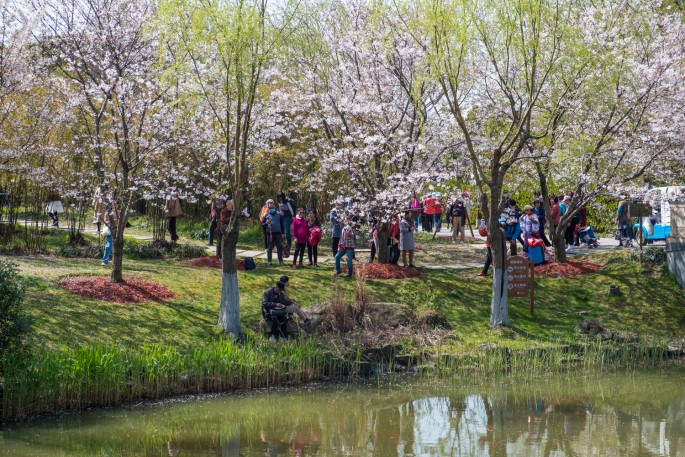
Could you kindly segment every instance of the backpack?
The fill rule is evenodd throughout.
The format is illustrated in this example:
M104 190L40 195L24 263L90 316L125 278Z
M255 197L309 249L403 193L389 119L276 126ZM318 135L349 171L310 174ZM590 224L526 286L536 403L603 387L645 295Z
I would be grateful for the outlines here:
M262 224L266 223L265 222L265 217L269 210L268 206L266 205L264 206L263 206L259 214L259 219Z
M256 266L254 259L251 257L246 257L244 260L244 267L245 271L252 270L253 270L257 267Z

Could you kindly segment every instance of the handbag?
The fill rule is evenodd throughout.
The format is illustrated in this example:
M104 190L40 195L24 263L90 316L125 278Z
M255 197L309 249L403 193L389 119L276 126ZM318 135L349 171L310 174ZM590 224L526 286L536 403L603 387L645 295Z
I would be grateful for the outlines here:
M290 257L290 246L286 243L288 242L283 241L282 244L282 254L283 258L287 258Z
M104 227L102 230L102 235L105 236L110 236L111 234L111 230L109 226L108 225L104 225Z

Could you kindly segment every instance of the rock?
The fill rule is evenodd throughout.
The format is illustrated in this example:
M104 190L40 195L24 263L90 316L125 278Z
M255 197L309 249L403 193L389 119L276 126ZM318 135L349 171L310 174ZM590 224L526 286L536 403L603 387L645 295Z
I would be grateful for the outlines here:
M373 348L364 350L362 354L362 359L369 361L379 361L386 362L394 358L394 354L402 350L402 346L396 345L387 345L380 348Z
M598 321L594 320L584 320L578 324L578 328L580 329L582 333L593 335L602 334L606 332L606 330Z

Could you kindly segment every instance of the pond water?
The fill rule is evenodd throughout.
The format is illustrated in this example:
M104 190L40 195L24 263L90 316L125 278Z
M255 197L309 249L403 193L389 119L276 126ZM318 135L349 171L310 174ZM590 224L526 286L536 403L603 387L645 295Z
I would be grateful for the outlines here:
M26 424L7 426L0 432L0 455L27 456L433 456L685 456L685 368L669 368L637 372L585 376L565 375L521 381L506 378L486 381L435 381L431 379L403 378L363 385L329 385L180 400L42 419Z

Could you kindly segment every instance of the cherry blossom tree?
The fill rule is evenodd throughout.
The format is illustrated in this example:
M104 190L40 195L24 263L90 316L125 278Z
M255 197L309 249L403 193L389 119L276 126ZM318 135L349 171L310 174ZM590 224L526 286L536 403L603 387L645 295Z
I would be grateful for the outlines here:
M658 170L660 165L682 161L685 93L682 82L685 78L685 30L681 17L654 10L639 2L619 2L613 5L586 8L576 36L576 59L567 59L551 81L549 94L545 94L546 122L551 119L548 136L541 138L531 138L529 143L530 153L540 157L535 161L540 174L543 193L547 201L545 181L548 176L558 186L573 192L573 199L554 236L557 261L566 261L563 232L573 216L584 206L591 203L601 193L619 194L622 189L630 186L648 170Z
M178 86L180 95L177 101L189 119L193 119L211 135L212 150L221 151L223 156L219 186L234 200L235 208L227 228L223 229L222 248L222 286L219 325L225 332L237 337L241 336L238 280L235 262L239 230L239 211L246 199L250 177L248 160L259 141L255 136L255 122L263 113L260 102L267 72L278 51L283 38L293 26L293 9L299 6L283 2L271 5L265 0L225 0L213 2L194 0L168 0L161 3L159 26L163 31L163 40L166 52L173 57L173 70L168 75L170 83Z
M70 1L51 0L29 3L33 12L41 15L33 33L48 63L69 103L67 108L81 128L74 138L74 154L85 154L90 158L97 181L96 185L108 190L119 200L120 217L114 234L112 281L123 281L122 266L125 227L134 202L139 198L138 188L144 177L140 175L144 164L170 144L170 126L173 125L161 82L163 67L157 59L157 36L148 26L154 14L153 4L147 1L133 2L122 0L78 0Z
M272 96L280 110L274 124L282 127L290 147L299 148L299 155L286 169L303 190L318 191L328 190L330 199L342 197L354 202L365 213L371 212L384 218L406 207L412 196L420 193L425 183L444 174L447 160L455 148L450 126L451 118L441 102L441 94L435 82L424 77L428 70L421 47L399 26L400 19L386 11L383 5L375 5L371 2L358 1L347 4L326 1L312 13L315 17L307 31L307 46L298 47L290 56L288 67L294 71L282 72L282 82Z

